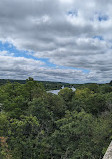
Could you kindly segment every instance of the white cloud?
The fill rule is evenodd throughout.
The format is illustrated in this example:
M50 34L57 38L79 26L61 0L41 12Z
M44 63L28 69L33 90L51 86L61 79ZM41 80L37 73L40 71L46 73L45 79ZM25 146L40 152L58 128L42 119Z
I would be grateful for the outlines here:
M62 70L47 68L39 66L40 72L39 76L42 77L43 74L43 79L55 80L54 76L61 80L72 81L76 82L79 77L83 82L88 81L94 81L98 82L105 81L109 82L112 76L111 72L112 68L112 35L111 31L112 23L112 0L82 0L31 0L1 0L0 3L0 40L5 41L9 41L19 49L29 50L34 52L33 56L38 57L45 58L49 58L49 61L57 65L61 66L74 67L74 69L78 68L82 69L86 69L90 71L90 73L84 73L83 71L80 73L75 70L76 75L71 73L72 69L66 69ZM16 61L20 70L24 71L23 67L21 68L19 64L23 66L27 59L21 60L16 57L9 58L8 56L14 56L8 53L7 57L5 52L1 52L2 57L5 61L10 60L10 69L7 76L15 77L15 74L12 75L11 68L13 69ZM28 58L29 63L28 65L28 61L26 65L28 70L26 73L31 74L30 70L35 73L36 68L38 61L34 60L32 63ZM4 67L0 67L0 72L3 68ZM65 76L62 75L66 72ZM23 76L21 73L21 79ZM35 67L33 64L34 61ZM99 38L102 37L102 39Z

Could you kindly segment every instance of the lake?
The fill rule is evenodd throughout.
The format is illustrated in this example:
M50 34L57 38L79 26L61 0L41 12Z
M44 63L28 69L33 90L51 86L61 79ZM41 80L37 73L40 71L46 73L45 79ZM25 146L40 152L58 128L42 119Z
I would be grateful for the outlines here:
M51 90L46 92L51 93L58 95L58 94L60 91L60 90L64 88L64 86L59 90ZM71 88L69 89L72 89L73 91L77 90L73 87Z

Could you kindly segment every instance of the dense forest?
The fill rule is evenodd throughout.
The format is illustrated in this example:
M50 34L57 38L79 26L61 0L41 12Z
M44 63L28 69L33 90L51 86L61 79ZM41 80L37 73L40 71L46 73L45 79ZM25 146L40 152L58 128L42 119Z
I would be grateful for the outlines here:
M0 159L102 159L103 156L109 144L112 139L112 81L108 84L89 84L75 85L65 84L66 87L59 92L58 95L53 94L46 91L54 88L58 89L62 87L63 83L52 83L48 82L44 83L35 81L31 77L25 81L12 81L1 80L0 89ZM78 87L74 93L70 87L74 86Z
M46 91L50 90L54 90L61 89L62 86L72 88L70 87L75 87L76 88L82 85L83 84L71 84L62 82L58 82L44 81L38 81L38 83L41 83L44 87ZM28 81L26 80L19 80L5 79L0 79L0 85L6 84L8 82L12 83L16 82L17 83L24 84Z

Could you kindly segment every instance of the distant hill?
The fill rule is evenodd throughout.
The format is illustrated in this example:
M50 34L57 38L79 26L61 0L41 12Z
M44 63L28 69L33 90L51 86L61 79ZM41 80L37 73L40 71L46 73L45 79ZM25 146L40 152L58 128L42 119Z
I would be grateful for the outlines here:
M71 88L69 87L75 87L76 88L80 86L80 84L71 84L62 82L58 82L44 81L38 81L36 82L42 83L46 90L52 90L50 89L54 90L57 89L61 89L62 86L67 87ZM3 85L7 83L8 82L14 83L15 82L22 84L25 84L26 82L26 80L22 80L8 79L0 79L0 85Z
M72 87L78 88L79 87L89 87L97 85L102 86L100 85L105 85L103 84L92 83L78 84L72 84L63 82L59 82L47 81L37 81L38 83L42 83L45 89L48 90L56 90L61 89L62 86L71 88ZM26 82L26 80L22 80L10 79L0 79L0 85L3 85L7 83L8 82L14 83L15 82L22 84L25 84ZM110 83L106 83L107 85L109 85L107 84L112 85L112 80Z

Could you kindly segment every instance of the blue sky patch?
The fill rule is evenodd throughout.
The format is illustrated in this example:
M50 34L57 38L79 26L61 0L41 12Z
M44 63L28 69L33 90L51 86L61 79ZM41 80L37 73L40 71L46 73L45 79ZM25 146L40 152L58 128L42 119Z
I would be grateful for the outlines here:
M0 51L6 51L10 54L9 55L13 53L14 55L12 56L17 57L22 57L30 59L38 60L45 63L46 64L43 66L47 67L57 69L55 68L61 69L65 69L65 70L67 69L80 70L85 73L89 73L90 71L86 69L78 68L63 66L58 65L54 64L49 61L49 58L38 58L33 56L33 52L26 51L22 50L18 50L15 46L7 42L3 43L0 41Z
M59 66L58 68L62 69L66 69L79 70L85 73L89 73L90 71L91 70L80 68L71 67L63 66Z
M76 10L71 10L67 12L68 15L73 16L78 16L78 11Z
M98 15L98 20L101 21L106 21L110 18L106 15L100 15L99 17Z
M93 35L93 39L104 40L102 36L98 35L94 36Z

